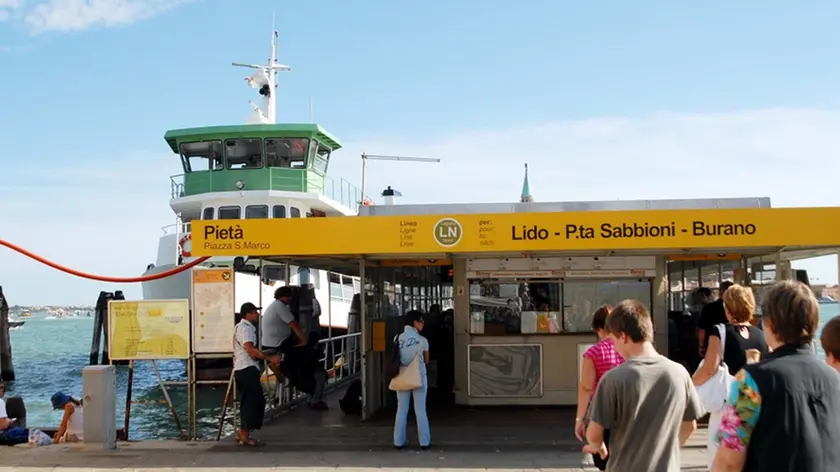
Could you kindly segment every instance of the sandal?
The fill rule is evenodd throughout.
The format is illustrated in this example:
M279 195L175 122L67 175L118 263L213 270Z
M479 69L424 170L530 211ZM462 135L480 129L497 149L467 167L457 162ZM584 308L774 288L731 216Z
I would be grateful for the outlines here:
M242 446L249 447L260 447L265 446L265 443L258 439L253 438L250 438L246 439L240 439L238 443Z

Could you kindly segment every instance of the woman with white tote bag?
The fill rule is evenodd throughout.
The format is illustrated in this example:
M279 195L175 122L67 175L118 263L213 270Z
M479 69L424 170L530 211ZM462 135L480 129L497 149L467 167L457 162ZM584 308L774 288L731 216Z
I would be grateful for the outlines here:
M707 461L710 469L718 447L717 434L720 424L722 410L734 380L734 375L748 362L747 351L758 351L763 358L769 351L763 332L750 324L756 305L752 289L739 285L732 285L723 293L723 302L728 323L716 325L714 330L708 334L709 342L705 357L692 378L705 408L710 414L708 426Z
M419 440L419 444L422 449L429 449L431 440L430 428L426 410L426 400L428 385L426 369L430 359L428 340L420 334L424 326L423 314L415 309L406 314L406 325L402 334L395 338L395 343L398 347L401 367L398 375L391 380L390 389L396 392L398 404L395 420L393 436L393 444L397 449L401 449L405 446L408 415L410 403L413 398Z

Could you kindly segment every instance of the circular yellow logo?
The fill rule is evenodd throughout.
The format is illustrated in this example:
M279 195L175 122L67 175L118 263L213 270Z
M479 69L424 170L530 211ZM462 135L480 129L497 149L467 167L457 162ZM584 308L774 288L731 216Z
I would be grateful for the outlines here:
M433 234L435 240L441 247L452 247L458 244L462 240L463 232L461 225L457 220L450 218L444 218L437 222L434 227Z

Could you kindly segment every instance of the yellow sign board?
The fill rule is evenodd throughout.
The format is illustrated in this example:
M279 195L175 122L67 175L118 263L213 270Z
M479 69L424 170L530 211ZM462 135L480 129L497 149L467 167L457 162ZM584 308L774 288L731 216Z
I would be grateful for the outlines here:
M710 261L740 261L742 257L742 254L732 253L720 253L718 254L699 254L693 255L689 254L681 255L669 255L668 260L676 262L679 261L685 262Z
M388 259L380 261L380 265L384 267L423 267L446 266L452 265L451 259Z
M190 355L190 325L189 300L121 301L109 301L108 311L109 333L109 357L113 360L143 360L188 359Z
M627 211L390 216L309 218L299 219L203 220L192 222L192 255L197 256L299 256L324 255L469 253L545 251L573 251L639 249L736 248L792 246L840 246L840 207L808 208Z

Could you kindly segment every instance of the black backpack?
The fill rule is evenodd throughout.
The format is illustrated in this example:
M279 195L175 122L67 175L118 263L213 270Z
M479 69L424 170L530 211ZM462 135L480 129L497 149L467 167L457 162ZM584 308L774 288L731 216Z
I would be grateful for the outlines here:
M362 411L362 381L357 379L352 382L348 387L343 397L339 401L340 407L343 412L348 415L359 415Z

